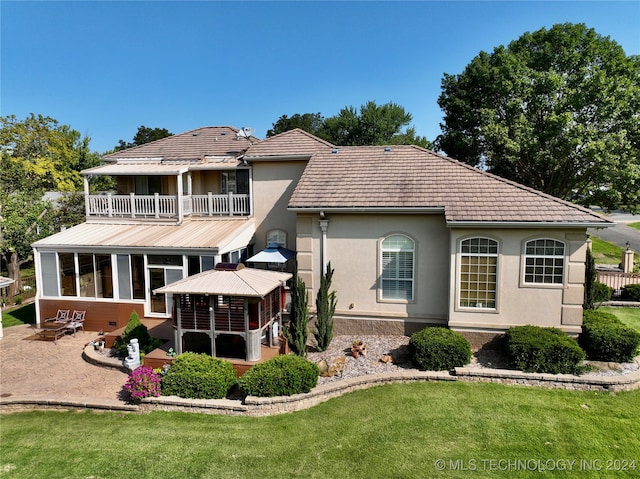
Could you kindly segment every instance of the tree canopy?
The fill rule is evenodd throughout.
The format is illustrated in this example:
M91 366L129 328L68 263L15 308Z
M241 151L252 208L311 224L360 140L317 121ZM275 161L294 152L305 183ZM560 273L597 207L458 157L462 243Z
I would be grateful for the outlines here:
M167 137L174 135L165 128L149 128L141 124L137 132L134 136L132 142L125 142L123 139L119 140L119 144L115 147L115 151L120 151L132 147L144 144Z
M324 119L320 113L295 114L291 118L283 114L267 133L267 137L296 128L300 128L334 144L344 146L398 144L415 144L428 148L432 145L425 137L417 136L414 127L409 125L413 117L401 106L391 102L378 106L375 101L370 101L360 107L359 111L353 106L343 107L337 115Z
M438 103L444 112L441 135L435 140L438 147L454 158L558 197L586 205L599 205L607 208L624 207L637 211L640 202L640 59L636 56L627 56L616 42L583 25L567 23L525 34L507 46L499 46L491 53L482 52L458 75L445 74Z
M62 225L71 227L84 219L84 200L80 192L84 189L80 170L99 165L99 155L89 149L90 138L65 125L60 125L54 118L31 114L21 121L13 115L0 118L0 257L5 262L10 278L19 278L19 266L27 261L31 253L32 243L59 230ZM64 196L55 203L44 199L44 194L49 191L61 192Z

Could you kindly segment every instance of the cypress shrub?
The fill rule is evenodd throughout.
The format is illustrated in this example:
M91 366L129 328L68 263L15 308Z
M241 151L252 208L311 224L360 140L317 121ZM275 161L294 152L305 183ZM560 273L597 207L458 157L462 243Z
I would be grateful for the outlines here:
M239 378L238 383L241 389L248 395L263 397L286 396L308 392L318 384L319 368L316 364L302 357L294 355L281 355L265 362L255 365Z
M335 291L330 291L332 278L334 272L329 261L326 268L326 273L322 275L320 286L317 293L316 302L316 322L314 334L318 351L325 351L329 346L332 340L334 323L333 317L335 312L337 301Z
M307 353L308 326L309 320L308 295L304 281L296 274L296 280L292 292L292 313L289 324L283 326L283 332L293 353L299 356L306 357Z
M236 373L230 361L220 359L204 354L186 352L176 357L162 380L162 395L173 395L185 398L206 399L223 399L237 382Z
M137 338L141 354L141 356L157 348L163 344L163 341L157 338L151 337L148 332L148 328L142 323L137 312L132 310L129 321L120 337L114 346L119 357L123 357L127 356L128 352L127 346L132 339Z
M457 332L441 327L428 327L413 334L410 339L409 346L409 350L412 356L413 360L421 369L438 371L443 370L449 370L469 363L471 358L471 346L467 339Z
M527 325L510 328L505 335L506 352L514 368L527 372L549 373L556 374L576 374L581 372L580 362L585 359L585 354L576 341L558 328L539 327Z
M614 314L595 311L584 312L582 331L579 339L580 344L585 351L589 359L601 361L626 362L632 361L637 353L640 342L640 333L633 329L625 326Z
M590 310L594 309L594 302L597 302L596 297L596 285L595 287L597 273L595 267L595 260L592 255L591 248L587 246L585 265L584 301L583 306L584 310Z

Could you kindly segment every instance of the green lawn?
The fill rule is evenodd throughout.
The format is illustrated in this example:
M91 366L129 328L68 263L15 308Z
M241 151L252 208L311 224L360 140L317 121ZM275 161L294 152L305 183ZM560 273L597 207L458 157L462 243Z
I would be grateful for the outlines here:
M623 248L612 243L603 240L591 234L590 238L592 242L592 251L596 264L612 264L616 265L621 264ZM637 252L634 256L634 262L640 262L640 256Z
M34 303L23 305L2 312L2 324L4 328L22 324L35 324L35 307Z
M622 322L628 326L633 328L640 332L640 308L629 308L607 307L602 307L598 309L614 314L622 321Z
M633 222L635 223L630 223L626 225L628 226L635 229L640 230L640 222Z
M637 477L640 472L640 390L616 394L552 390L542 388L463 382L459 383L419 383L387 385L348 394L304 411L272 417L256 418L158 412L145 415L112 413L26 412L3 415L0 446L0 474L10 478L150 478L167 477L196 478L334 478L355 476L389 478L550 477ZM545 467L566 467L565 471L539 472L538 463ZM607 466L627 471L608 472Z

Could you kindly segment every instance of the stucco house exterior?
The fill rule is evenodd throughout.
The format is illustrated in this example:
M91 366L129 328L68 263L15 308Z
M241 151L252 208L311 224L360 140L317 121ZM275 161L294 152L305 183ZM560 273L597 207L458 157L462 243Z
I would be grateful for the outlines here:
M589 210L495 176L416 146L336 147L297 128L261 141L234 127L205 127L104 156L105 165L84 171L87 222L33 243L38 283L37 316L39 322L61 308L86 310L86 329L111 331L125 325L133 308L143 317L164 320L172 316L173 296L159 289L210 269L220 263L239 263L273 243L297 252L297 269L310 291L311 305L327 262L335 269L333 287L337 291L336 333L370 334L381 333L407 334L429 325L443 325L469 333L495 333L517 324L556 326L570 333L579 333L582 314L586 229L611 226L611 222ZM99 174L117 177L117 192L90 192L91 179Z

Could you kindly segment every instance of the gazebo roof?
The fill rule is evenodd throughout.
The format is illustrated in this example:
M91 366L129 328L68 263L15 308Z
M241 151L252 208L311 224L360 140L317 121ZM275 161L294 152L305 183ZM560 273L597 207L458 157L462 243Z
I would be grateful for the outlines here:
M264 297L291 278L293 274L282 272L278 272L248 268L244 268L236 270L212 270L203 272L178 281L155 290L154 293L215 295L253 297Z

